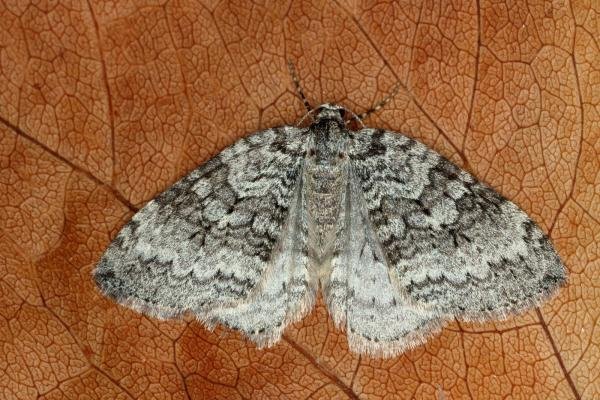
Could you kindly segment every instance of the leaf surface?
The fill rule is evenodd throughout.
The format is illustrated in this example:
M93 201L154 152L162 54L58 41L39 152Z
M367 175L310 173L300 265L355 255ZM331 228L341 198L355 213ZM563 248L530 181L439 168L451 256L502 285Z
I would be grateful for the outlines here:
M594 1L468 2L324 1L234 5L226 2L158 1L123 2L62 1L31 5L17 1L0 4L0 348L0 397L10 399L108 398L125 399L253 399L257 398L326 399L477 399L484 398L595 399L600 393L600 61L600 10ZM261 128L297 122L305 112L286 67L287 59L294 63L310 103L340 102L360 114L400 85L394 100L365 120L365 124L395 130L419 139L484 180L526 210L551 237L570 272L569 283L552 302L521 316L489 325L453 323L429 343L392 360L371 359L349 354L344 333L334 329L322 303L304 320L288 330L280 344L263 352L224 329L208 332L193 321L158 322L117 306L99 295L89 274L110 240L137 209L184 174L242 136Z

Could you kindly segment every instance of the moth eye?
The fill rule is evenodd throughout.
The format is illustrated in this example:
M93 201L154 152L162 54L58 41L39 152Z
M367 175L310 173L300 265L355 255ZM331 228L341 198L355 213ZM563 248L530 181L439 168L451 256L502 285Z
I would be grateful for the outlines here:
M340 109L338 110L342 119L344 119L346 114L346 110L344 109Z
M315 154L315 150L312 148L311 148L308 153L309 156L314 156Z
M346 154L342 152L340 152L339 151L338 156L340 159L344 159L346 156Z

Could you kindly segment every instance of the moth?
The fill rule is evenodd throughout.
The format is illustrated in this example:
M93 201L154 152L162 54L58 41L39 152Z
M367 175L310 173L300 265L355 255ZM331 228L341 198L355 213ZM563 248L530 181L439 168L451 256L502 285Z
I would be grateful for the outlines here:
M351 130L345 118L348 110L336 104L324 104L314 110L315 120L307 127L285 126L267 129L241 139L187 175L143 207L120 231L93 271L96 284L107 297L153 317L170 318L191 312L209 328L219 324L241 332L260 347L276 344L287 326L303 318L313 308L319 287L335 326L346 330L350 351L389 358L425 342L451 318L482 321L521 313L552 295L566 280L566 270L546 234L520 209L501 195L420 142L395 132L370 128Z

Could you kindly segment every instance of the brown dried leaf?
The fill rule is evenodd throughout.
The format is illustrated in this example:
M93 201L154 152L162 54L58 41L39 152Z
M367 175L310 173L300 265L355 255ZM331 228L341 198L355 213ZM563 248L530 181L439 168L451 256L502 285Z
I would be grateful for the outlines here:
M600 395L600 167L599 4L589 0L574 2L416 2L374 1L305 2L233 5L226 2L142 1L133 2L5 2L0 5L0 368L0 397L13 399L97 398L140 399L359 398L494 398L592 399ZM389 105L366 121L368 125L394 129L419 139L466 168L524 208L550 234L570 271L570 283L549 305L504 322L485 325L454 323L428 344L389 361L361 358L348 352L345 335L334 329L321 303L310 316L287 331L284 340L272 349L259 351L236 335L220 329L211 334L194 322L157 322L120 307L99 296L90 278L90 271L111 239L134 210L195 166L243 135L260 128L297 121L304 109L294 93L285 62L293 59L311 103L339 102L361 113L400 82L401 90Z

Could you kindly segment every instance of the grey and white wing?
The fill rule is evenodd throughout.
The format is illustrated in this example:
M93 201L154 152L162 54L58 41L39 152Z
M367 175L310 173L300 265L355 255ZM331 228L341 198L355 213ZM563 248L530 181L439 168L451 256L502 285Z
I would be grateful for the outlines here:
M397 279L400 286L412 299L448 317L457 316L467 319L483 320L495 317L503 317L532 307L551 295L566 281L566 270L548 238L522 210L489 187L421 143L396 133L372 129L364 129L353 134L348 151L354 174L361 188L371 225L384 253L386 262Z
M94 271L95 281L104 294L123 304L155 317L168 318L190 311L209 326L222 323L241 331L259 344L270 344L277 340L284 327L311 304L314 288L309 287L303 229L298 226L302 211L301 177L305 150L302 131L292 126L265 130L241 139L183 178L143 207L121 230L105 252ZM265 297L277 298L276 302L264 302Z
M306 189L300 174L289 209L289 216L284 226L275 249L267 267L250 296L235 304L214 308L207 313L205 319L209 326L218 323L242 332L260 347L272 345L279 340L286 326L301 319L312 309L316 298L317 283L309 269L309 260L306 197Z
M378 357L390 357L421 344L441 329L442 321L437 312L421 306L410 299L398 284L387 263L385 255L370 221L361 188L351 169L348 170L347 186L343 194L341 211L338 219L336 240L328 273L324 274L322 285L325 299L330 314L336 326L346 328L350 350L357 353L364 353Z

